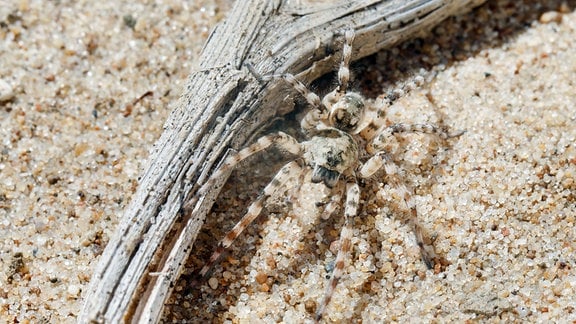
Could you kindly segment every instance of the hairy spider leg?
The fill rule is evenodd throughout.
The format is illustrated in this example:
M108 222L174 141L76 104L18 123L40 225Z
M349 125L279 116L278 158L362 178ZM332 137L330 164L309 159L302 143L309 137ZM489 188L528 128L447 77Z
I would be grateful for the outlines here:
M298 166L296 162L292 161L282 167L278 172L270 183L265 187L260 195L249 207L246 213L243 217L225 236L218 244L216 249L213 253L208 262L204 265L199 274L202 278L208 274L219 259L224 251L230 247L231 245L239 236L260 214L263 208L263 204L265 200L292 179Z
M327 287L322 301L316 313L316 321L319 321L322 317L328 304L329 304L335 289L343 273L346 259L347 259L351 248L351 239L353 234L352 227L352 223L353 219L357 214L360 198L360 188L356 182L348 182L346 185L346 203L344 213L344 224L341 230L339 241L340 245L337 255L333 272Z
M304 117L301 121L301 128L306 134L310 134L314 132L322 119L325 119L328 113L329 107L340 99L347 91L350 78L349 64L352 56L352 45L355 35L353 30L349 29L345 31L342 59L338 72L338 81L339 85L335 90L328 94L321 100L319 96L309 90L303 83L298 80L291 74L284 74L280 76L283 79L295 89L313 108Z
M322 100L322 103L329 111L331 106L337 102L347 93L350 79L350 71L349 66L352 56L352 44L354 40L355 35L354 30L350 29L346 29L344 36L344 41L341 60L337 75L338 82L338 86L331 92L327 94Z
M206 182L198 191L197 196L201 196L205 195L207 191L214 189L215 183L238 164L247 158L259 152L267 149L273 145L284 151L286 151L298 156L302 156L302 148L300 143L291 136L282 132L278 132L261 137L254 143L238 152L227 157L219 168Z
M213 188L216 181L242 161L258 152L262 151L274 145L280 149L301 157L303 150L302 145L294 138L282 132L277 133L268 135L260 138L253 144L228 157L220 167L210 178L198 192L197 196L202 196L209 190ZM244 229L248 225L259 215L262 207L262 202L265 197L267 192L273 192L277 189L278 181L287 181L283 173L293 167L292 162L283 167L269 185L265 188L262 196L250 206L247 214L237 226L242 224L245 218L247 222L244 227L240 227L239 232L236 227L220 242L216 251L211 258L208 264L204 266L201 272L201 276L204 276L217 260L221 254L229 245Z
M328 112L326 107L323 105L321 100L319 96L313 92L310 91L302 82L297 79L291 74L284 74L279 76L300 94L311 105L313 109L309 110L301 121L300 125L303 131L307 134L313 132L316 128L320 121L326 117Z
M432 134L437 136L442 139L447 139L460 136L465 132L463 131L453 134L448 133L448 131L432 124L426 123L407 124L405 123L398 123L384 127L377 137L375 137L367 147L367 151L370 153L374 153L385 149L385 146L389 138L395 134L404 133L417 133Z
M352 44L354 40L355 35L354 30L350 29L346 29L344 37L344 42L342 54L342 58L338 72L338 81L339 85L336 91L340 94L344 94L347 92L350 78L350 71L349 66L352 55Z
M398 193L410 211L410 223L412 224L417 244L420 248L422 259L430 270L433 266L433 252L426 249L427 243L425 239L424 230L420 224L417 211L416 204L413 197L413 189L406 184L400 177L398 167L392 160L389 155L384 152L379 152L367 161L362 167L360 171L360 176L367 179L380 169L384 169L388 180L388 184Z

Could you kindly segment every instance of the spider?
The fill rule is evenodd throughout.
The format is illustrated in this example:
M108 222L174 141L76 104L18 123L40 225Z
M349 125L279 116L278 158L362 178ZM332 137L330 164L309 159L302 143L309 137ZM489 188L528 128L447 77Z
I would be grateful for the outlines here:
M340 243L332 274L322 300L316 312L316 321L320 321L329 303L335 289L343 273L346 258L351 249L352 230L351 225L353 218L357 216L360 203L360 192L359 179L372 179L378 170L384 170L389 184L398 191L410 213L410 219L423 261L430 270L433 265L434 253L426 248L424 232L418 221L418 215L412 191L400 178L399 169L385 149L389 139L396 134L413 132L434 134L444 139L458 136L462 133L452 135L446 130L431 124L409 124L399 123L387 126L382 120L380 112L369 108L367 102L362 95L349 89L350 72L349 65L352 55L352 45L355 35L353 30L345 30L342 58L337 75L338 86L321 99L291 74L277 75L304 97L311 108L300 122L301 129L308 140L300 142L286 133L278 132L261 137L253 144L226 158L224 162L199 191L201 193L213 187L215 183L242 161L259 152L274 146L295 156L301 160L312 170L311 179L312 183L322 183L333 192L340 180L345 183L344 223L340 233ZM225 236L218 244L210 259L199 272L199 276L205 278L222 254L261 213L265 200L292 179L292 174L297 162L296 158L282 167L258 197L249 207L245 215ZM330 202L325 207L325 213L332 214L337 208ZM339 197L340 193L335 193L334 197Z

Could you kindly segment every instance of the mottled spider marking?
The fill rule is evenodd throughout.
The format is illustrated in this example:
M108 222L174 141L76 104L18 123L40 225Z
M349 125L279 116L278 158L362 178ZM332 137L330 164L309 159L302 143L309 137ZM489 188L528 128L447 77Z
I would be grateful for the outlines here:
M304 142L305 147L303 156L306 161L311 161L310 165L313 169L311 181L315 183L323 182L328 188L333 188L341 175L358 163L358 147L356 141L347 133L335 128L328 128L319 131L315 136L308 141Z

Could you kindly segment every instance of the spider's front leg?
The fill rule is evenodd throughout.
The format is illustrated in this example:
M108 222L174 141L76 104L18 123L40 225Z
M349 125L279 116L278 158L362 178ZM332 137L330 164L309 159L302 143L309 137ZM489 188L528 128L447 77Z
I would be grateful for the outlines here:
M318 322L322 317L325 311L326 307L329 303L336 287L342 275L344 268L351 246L351 239L353 234L352 225L353 218L357 215L357 211L360 199L360 188L356 182L350 182L346 184L346 203L344 213L344 224L340 232L339 247L332 276L329 282L323 299L316 313L316 321Z
M306 114L302 119L300 123L301 128L305 134L313 134L321 120L326 118L328 111L321 101L320 97L316 94L308 89L305 85L291 74L284 74L279 76L282 79L298 92L301 96L305 98L308 103L312 108Z
M301 121L301 127L305 134L313 134L321 124L320 122L326 118L330 112L332 105L339 101L347 92L349 86L350 76L350 71L349 66L352 56L352 45L355 35L354 30L348 28L344 34L344 41L342 53L342 58L338 72L338 87L327 95L321 100L319 96L310 90L301 82L291 74L285 74L278 76L295 89L301 96L305 98L312 108L304 117Z
M346 29L344 36L344 41L342 53L342 58L338 72L338 80L339 86L335 91L342 95L346 93L347 91L350 79L350 69L349 67L352 56L352 46L355 36L354 30L350 29Z

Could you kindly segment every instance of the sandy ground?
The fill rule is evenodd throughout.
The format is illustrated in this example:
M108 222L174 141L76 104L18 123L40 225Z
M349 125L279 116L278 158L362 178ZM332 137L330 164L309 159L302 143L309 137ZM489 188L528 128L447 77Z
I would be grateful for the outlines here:
M406 182L414 188L418 211L426 229L434 238L435 252L445 260L430 271L422 263L410 228L406 223L406 210L385 180L363 182L361 210L354 222L353 251L325 319L336 322L441 322L475 320L483 322L576 322L576 107L576 14L574 1L499 1L489 1L473 13L442 23L431 35L355 63L356 87L373 99L423 74L428 82L385 107L388 122L428 122L467 132L446 142L422 135L398 136L389 146ZM74 322L82 303L82 295L97 261L133 192L148 152L158 135L187 75L191 72L209 30L225 13L229 4L204 1L202 5L173 2L131 4L101 1L97 4L29 1L0 2L0 139L0 322ZM217 202L184 276L178 282L164 321L256 323L310 321L321 298L338 248L337 240L342 222L338 212L324 221L316 204L324 195L322 187L305 184L299 191L288 188L266 204L268 211L241 237L201 289L191 289L189 280L211 253L212 246L239 218L282 162L275 153L252 160L236 173Z
M137 3L112 1L77 2L63 1L0 1L0 122L0 264L0 322L23 321L61 323L73 323L82 305L81 297L100 255L137 186L139 176L151 147L160 134L172 104L181 94L180 87L193 70L204 42L214 24L222 18L228 4L205 0L200 4L178 1L141 1Z

